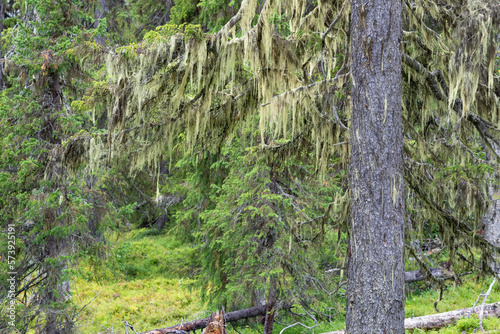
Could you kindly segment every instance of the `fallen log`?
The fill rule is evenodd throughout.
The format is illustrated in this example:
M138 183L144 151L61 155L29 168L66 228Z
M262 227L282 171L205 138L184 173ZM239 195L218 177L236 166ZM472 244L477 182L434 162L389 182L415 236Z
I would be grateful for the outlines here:
M178 330L188 332L193 331L204 328L208 325L210 318L206 318L204 319L197 320L186 323L164 328L151 330L139 334L166 334ZM224 318L226 322L231 322L253 317L262 316L266 315L267 311L267 304L246 309L230 312L225 314ZM290 304L285 304L280 307L282 309L288 309L293 306Z
M417 329L426 330L438 329L455 323L461 318L469 316L471 313L472 308L466 308L457 310L441 313L418 317L405 319L405 329L411 330ZM490 317L495 316L500 317L500 303L494 303L492 304L485 305L483 317ZM329 332L322 334L345 334L344 329L339 331ZM478 314L482 307L474 307L474 314Z
M414 282L424 280L426 277L424 273L419 270L414 270L416 271L411 271L405 272L405 279L406 283ZM433 277L437 279L445 279L450 278L452 277L450 272L438 267L435 268L430 268L430 272Z
M405 319L405 329L417 329L417 328L426 330L437 329L454 323L461 318L469 316L471 313L472 308L465 308L461 309L447 312L424 316L412 318ZM484 310L483 317L500 316L500 303L496 303L490 304L484 306ZM474 314L479 314L481 307L474 307Z
M406 283L414 282L423 280L427 277L424 273L419 270L414 270L416 271L411 271L405 272L405 279ZM432 276L436 279L447 279L452 277L452 274L444 269L439 267L435 267L437 268L430 268L430 272ZM326 273L330 273L339 272L343 269L339 268L334 268L326 271L324 272Z

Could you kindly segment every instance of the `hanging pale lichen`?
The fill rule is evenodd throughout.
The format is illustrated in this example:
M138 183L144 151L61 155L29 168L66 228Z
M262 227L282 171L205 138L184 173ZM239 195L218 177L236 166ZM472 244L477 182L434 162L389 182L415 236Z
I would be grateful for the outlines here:
M317 168L326 176L333 157L348 164L349 142L364 134L349 134L345 128L350 118L349 90L357 88L349 73L348 39L350 4L344 1L321 1L308 13L304 13L306 4L304 0L266 1L255 24L253 22L258 4L256 0L244 0L237 14L216 35L202 34L197 26L164 26L146 35L142 43L118 48L107 55L108 82L101 89L108 90L108 133L95 135L86 151L92 169L98 169L100 164L127 156L131 172L153 165L163 156L170 153L181 137L185 151L196 152L216 151L233 136L237 124L259 122L260 145L269 158L285 159L298 153L304 139L313 143ZM475 222L488 205L485 197L488 181L482 177L497 168L495 146L500 147L499 130L500 81L496 71L494 32L500 28L500 10L495 0L469 0L463 5L457 1L443 3L431 0L404 0L403 63L403 102L405 155L407 191L407 207L413 219L423 223L431 222L439 225L444 237L455 243L461 238L469 238L483 247L484 243L475 233ZM289 36L280 35L274 23L276 13L289 19ZM348 196L334 199L338 219L347 219ZM93 98L82 104L92 107ZM237 38L236 27L242 34ZM415 233L423 233L417 227Z
M492 256L491 247L477 231L477 223L488 205L487 185L491 181L485 175L498 169L495 147L499 147L498 114L498 98L500 94L500 82L493 65L495 43L493 34L500 26L500 9L495 1L476 1L440 3L431 0L403 1L406 8L404 12L405 27L403 60L404 64L403 109L405 123L406 182L411 191L407 197L407 207L412 208L411 220L439 226L440 236L450 249L450 262L455 254L455 247L464 242L480 247L486 256ZM423 232L420 228L409 234L410 239Z

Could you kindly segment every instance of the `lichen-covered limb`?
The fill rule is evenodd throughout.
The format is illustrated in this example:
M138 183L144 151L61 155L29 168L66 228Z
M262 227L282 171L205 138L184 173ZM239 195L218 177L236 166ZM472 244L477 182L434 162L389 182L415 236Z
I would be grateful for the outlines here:
M337 16L332 22L329 26L327 30L323 33L322 38L322 46L324 46L325 40L325 39L328 34L332 29L338 21L340 18L344 9L345 5L345 3L340 10Z
M480 249L491 249L491 245L483 236L479 234L463 221L457 218L447 209L443 207L431 199L429 192L424 190L422 185L428 183L421 177L417 178L408 164L406 167L405 180L408 187L413 190L424 203L440 217L445 221L448 227L447 228L452 230L455 233L459 232L475 241ZM491 254L487 255L491 257Z
M403 52L403 60L404 64L411 68L424 77L433 95L439 100L444 102L448 101L447 90L448 89L442 73L439 69L432 72L428 70L420 63ZM492 124L492 123L477 115L470 111L467 111L466 118L472 123L483 138L490 140L500 147L500 140L492 135L488 130L488 128L496 131L500 131L500 129ZM452 107L454 111L461 115L463 112L463 104L461 99L456 98ZM490 146L490 151L497 156L497 152ZM488 144L490 143L486 140Z
M416 60L411 57L405 53L403 53L403 63L411 68L423 76L426 80L431 90L435 97L442 101L448 101L446 94L442 91L442 87L439 87L437 78L440 71L438 70L432 73L429 71L421 64Z
M404 37L408 37L412 39L423 49L429 54L432 54L432 52L429 48L424 42L420 36L414 31L407 31L403 30L403 35Z
M125 156L129 157L131 173L153 163L173 147L179 135L183 132L183 145L187 150L203 142L203 149L216 150L242 121L247 122L254 113L261 113L261 132L270 131L286 139L304 131L306 124L314 126L311 134L318 143L316 148L321 166L326 165L328 151L322 148L343 140L340 129L345 128L335 108L326 112L329 103L333 106L334 101L320 102L328 83L337 81L337 87L343 88L347 76L338 71L336 79L331 77L338 67L337 59L345 59L345 54L336 58L336 53L345 53L345 33L335 39L332 31L334 26L344 33L347 29L349 5L322 3L316 8L314 21L305 20L300 10L296 28L288 39L276 33L271 18L282 3L274 0L266 1L256 24L252 26L257 0L244 0L236 15L214 36L180 29L172 32L168 27L157 29L155 34L142 42L118 48L107 55L106 64L109 80L105 87L111 100L105 108L108 118L108 138L90 141L88 152L92 151L90 166L96 167L103 156L113 159ZM318 58L320 44L326 58L321 63L325 88L315 83L305 89L304 78L319 79ZM306 26L324 32L319 36L304 32ZM302 8L300 2L294 2L284 10ZM334 134L327 130L332 122L338 123ZM273 108L259 109L267 101L271 102ZM235 37L236 27L241 28L241 37ZM289 92L274 98L271 97L284 91ZM348 114L348 106L344 106L342 112ZM348 152L341 145L338 150ZM328 28L325 22L332 22ZM102 137L101 133L92 136Z
M336 78L328 79L312 83L308 85L301 86L272 97L271 99L280 99L285 97L286 95L291 94L298 93L303 91L314 87L318 85L325 85L329 83L335 82L339 77L334 77ZM267 102L265 103L260 105L260 107L264 107L270 105L271 103L272 102ZM345 73L347 74L340 76L343 77L349 75L349 73Z

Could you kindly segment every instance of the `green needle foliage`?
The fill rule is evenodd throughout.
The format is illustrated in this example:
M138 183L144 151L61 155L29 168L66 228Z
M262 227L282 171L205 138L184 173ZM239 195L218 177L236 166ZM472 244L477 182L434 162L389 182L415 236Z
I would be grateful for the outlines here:
M16 288L15 295L17 299L15 329L24 333L31 329L41 332L72 332L75 321L70 299L69 266L75 261L78 249L86 249L96 255L101 251L99 224L96 219L106 208L99 202L105 197L101 191L92 188L96 178L91 176L84 180L80 174L68 173L68 169L61 162L64 151L69 147L63 142L71 138L76 139L89 125L89 117L87 113L72 110L67 101L82 96L88 81L88 75L80 65L73 53L74 48L86 43L93 43L92 36L106 27L87 29L94 19L85 12L85 1L30 1L19 10L16 27L7 31L5 49L8 58L5 62L6 89L0 92L0 128L3 134L0 145L0 186L2 190L0 197L0 214L2 218L2 240L7 240L4 230L8 224L14 226L16 239L16 254L15 269L7 268L7 262L1 261L2 297L8 288L6 279L7 271L15 272ZM9 331L7 313L1 312L0 331ZM6 254L7 245L2 241L2 254ZM10 302L7 298L2 298L2 308Z
M220 159L211 166L211 174L224 167L227 175L221 186L214 184L215 192L211 198L212 206L203 211L200 218L203 223L201 230L195 235L202 243L201 250L203 274L199 277L203 294L209 298L211 306L226 305L233 309L251 306L248 302L258 303L266 300L265 295L270 293L270 282L276 279L278 294L288 299L295 300L310 308L311 296L332 288L330 282L325 281L320 252L322 241L334 227L331 220L334 206L333 199L336 193L342 193L343 189L333 180L329 186L315 175L314 157L307 153L286 162L278 162L260 153L258 147L248 147L244 153L240 135L222 150ZM332 172L339 181L342 177L342 171L333 169L337 167L332 161Z

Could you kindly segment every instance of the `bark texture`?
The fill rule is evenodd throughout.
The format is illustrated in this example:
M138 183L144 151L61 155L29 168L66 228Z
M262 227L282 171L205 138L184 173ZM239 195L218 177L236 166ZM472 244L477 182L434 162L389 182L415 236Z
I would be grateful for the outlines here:
M495 247L500 248L500 190L498 186L498 176L496 172L489 176L492 180L488 188L488 192L490 203L486 212L481 218L481 222L483 226L482 235L486 241ZM489 267L495 272L500 274L500 265L497 258L494 254L495 261L489 261ZM491 143L491 145L497 155L500 156L500 148L495 143Z
M404 185L401 95L401 2L396 0L376 0L372 1L352 0L351 5L351 36L352 110L350 134L351 152L349 174L351 193L351 222L348 273L346 331L350 334L364 334L368 333L395 334L404 333L404 286L405 278L403 257L404 243Z

